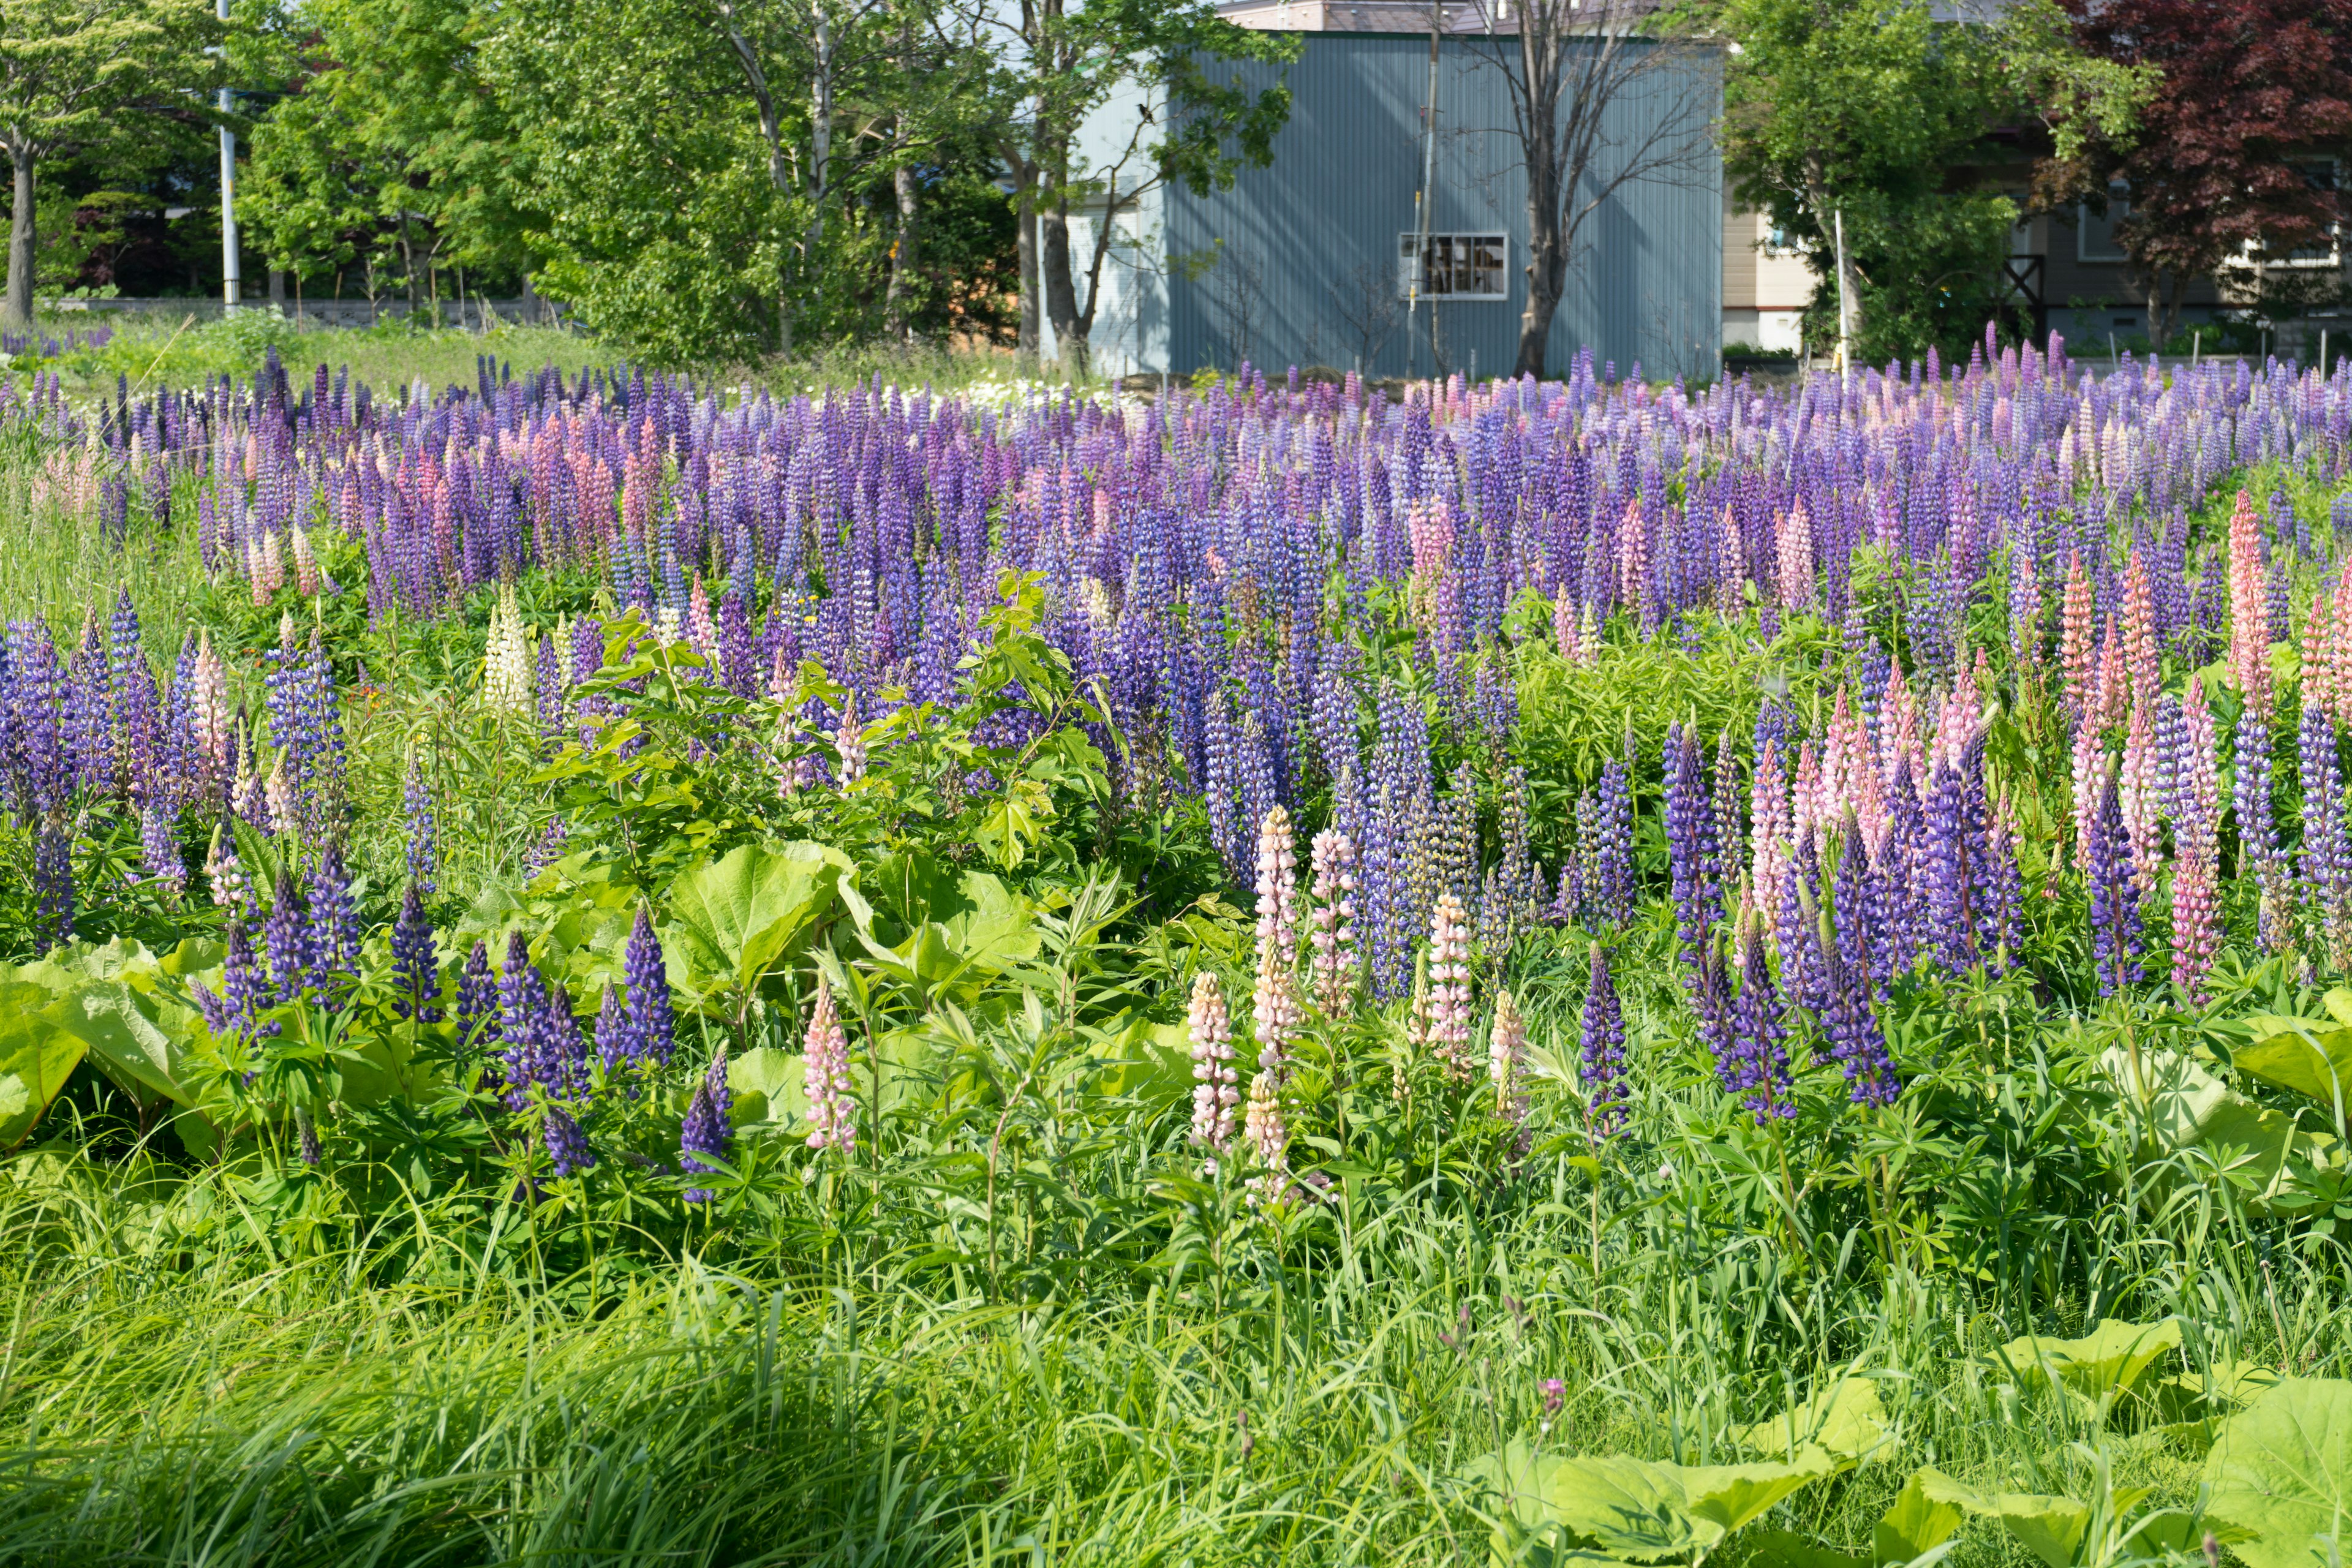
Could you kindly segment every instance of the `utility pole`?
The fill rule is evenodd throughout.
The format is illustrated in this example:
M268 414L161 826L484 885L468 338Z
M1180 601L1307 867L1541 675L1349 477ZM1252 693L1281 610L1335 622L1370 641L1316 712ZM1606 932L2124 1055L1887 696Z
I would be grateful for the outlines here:
M1426 280L1433 198L1434 144L1439 77L1439 43L1443 23L1442 0L1432 0L1427 90L1424 110L1424 158L1421 187L1415 197L1416 216L1415 247L1409 277L1407 335L1407 380L1412 378L1415 362L1414 329L1420 297ZM1432 311L1433 375L1435 372L1434 303Z
M241 295L241 274L237 227L235 211L235 173L236 136L225 122L218 130L225 312L236 311ZM216 105L223 116L231 111L234 94L225 83L218 90ZM215 17L225 26L228 22L230 0L215 0ZM221 51L226 65L226 48L225 40Z

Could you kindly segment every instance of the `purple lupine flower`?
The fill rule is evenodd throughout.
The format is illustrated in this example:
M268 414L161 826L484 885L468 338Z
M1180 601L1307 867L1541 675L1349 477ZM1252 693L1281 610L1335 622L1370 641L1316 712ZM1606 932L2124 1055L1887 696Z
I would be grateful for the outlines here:
M1681 952L1690 973L1686 978L1696 986L1714 921L1721 909L1720 869L1713 799L1708 790L1703 751L1695 736L1677 724L1670 726L1665 750L1665 821Z
M290 874L280 879L264 930L275 1002L292 1000L311 983L318 958L313 948L314 930L294 878Z
M34 884L37 900L32 929L37 951L44 952L73 942L75 933L75 884L72 863L70 829L63 812L49 812L41 816L34 835Z
M250 1033L259 1036L276 1036L281 1027L277 1021L259 1022L260 1015L275 1003L243 921L232 919L228 924L219 1024L214 1025L217 1032Z
M310 881L309 901L311 922L310 951L314 977L323 985L334 976L355 980L362 931L340 847L331 844L313 871Z
M505 1103L509 1110L520 1110L528 1104L530 1086L541 1080L541 1039L544 1031L548 1002L546 982L530 960L526 941L520 931L511 933L499 983L499 1009Z
M412 751L404 784L404 806L408 832L406 851L408 880L427 898L436 891L435 875L438 865L437 817L419 757Z
M1633 806L1628 768L1621 759L1613 758L1603 767L1594 804L1595 836L1592 842L1587 891L1604 921L1616 924L1629 923L1633 914Z
M1871 896L1865 845L1853 812L1849 808L1837 846L1838 863L1833 880L1832 914L1837 949L1848 958L1848 975L1859 975L1876 995L1883 975L1874 970L1874 958L1885 948L1885 939L1876 927L1874 904Z
M1759 1125L1793 1116L1782 1002L1768 965L1761 917L1752 917L1742 925L1738 944L1743 980L1735 1004L1732 1059L1722 1079L1727 1092L1738 1094Z
M625 952L623 978L628 1005L629 1038L635 1058L667 1065L675 1047L674 1010L664 954L646 907L639 906Z
M2128 987L2138 976L2142 936L2138 889L2133 873L2114 768L2104 764L2085 858L2090 891L2093 951L2101 995L2110 995Z
M583 1173L596 1165L596 1157L578 1122L561 1104L551 1104L546 1107L542 1130L544 1146L551 1161L553 1174L559 1178Z
M727 1056L721 1046L693 1097L681 1132L681 1169L689 1173L705 1173L716 1169L709 1161L723 1160L730 1137L731 1093L727 1079ZM690 1189L684 1194L688 1203L709 1202L714 1194L705 1189Z
M1823 920L1818 927L1827 964L1828 1002L1821 1016L1825 1037L1848 1081L1851 1101L1864 1106L1891 1105L1900 1095L1902 1083L1889 1053L1874 1003L1871 987L1858 951L1843 952L1830 921Z
M2352 839L2347 839L2343 781L2335 725L2316 703L2305 704L2298 730L2304 827L2301 877L2307 927L2318 945L2333 953L2342 953L2352 932Z
M1811 836L1807 836L1782 872L1774 921L1775 942L1779 952L1780 984L1790 998L1806 1011L1819 1017L1828 1005L1829 975L1816 925L1811 911L1811 889L1819 885L1819 861Z
M2252 703L2241 709L2236 729L2233 775L2233 798L2240 847L2240 875L2252 877L2258 885L2258 938L2266 950L2282 952L2287 940L2284 880L2273 816L2270 781L2272 743L2267 715Z
M1630 1090L1625 1080L1625 1034L1621 1008L1610 970L1607 950L1597 941L1591 945L1590 980L1581 1016L1581 1064L1585 1089L1588 1138L1612 1136L1624 1124Z
M406 887L400 912L394 925L390 941L395 991L394 1009L399 1016L428 1024L440 1022L440 1009L433 1005L440 995L435 930L425 913L417 885L412 880Z
M482 1038L485 1026L497 1024L501 1013L501 989L491 970L485 942L478 939L469 952L459 974L455 1013L461 1044L470 1047Z
M1936 762L1925 806L1922 876L1926 893L1927 941L1941 963L1955 974L1973 969L1979 957L1977 936L1982 890L1977 882L1968 825L1968 787L1958 766L1948 757Z

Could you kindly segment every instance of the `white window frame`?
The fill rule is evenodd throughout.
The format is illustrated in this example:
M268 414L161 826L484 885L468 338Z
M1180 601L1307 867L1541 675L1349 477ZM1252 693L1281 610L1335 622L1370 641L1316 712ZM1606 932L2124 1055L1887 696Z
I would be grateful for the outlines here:
M1442 291L1422 291L1421 300L1444 302L1507 302L1510 297L1511 237L1502 231L1433 231L1427 237L1433 248L1438 245L1491 245L1499 261L1492 270L1498 285L1494 292ZM1423 254L1419 248L1420 234L1411 230L1399 232L1398 284L1399 299L1412 299L1416 285L1423 281Z

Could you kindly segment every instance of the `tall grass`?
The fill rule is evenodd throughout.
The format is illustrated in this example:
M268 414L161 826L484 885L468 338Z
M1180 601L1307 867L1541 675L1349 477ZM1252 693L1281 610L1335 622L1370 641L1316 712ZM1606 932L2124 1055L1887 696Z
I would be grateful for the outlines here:
M2084 1480L2065 1445L2101 1436L2095 1417L2062 1398L2018 1393L1990 1352L2021 1325L1953 1286L1897 1275L1877 1291L1835 1289L1753 1255L1696 1256L1660 1225L1612 1236L1596 1280L1570 1173L1553 1197L1483 1221L1457 1204L1410 1203L1346 1228L1339 1243L1213 1284L1196 1276L1094 1300L1002 1305L887 1263L827 1279L685 1259L583 1312L491 1264L486 1221L424 1208L431 1284L383 1283L363 1237L296 1258L238 1232L236 1179L201 1173L169 1199L173 1214L212 1217L186 1234L157 1225L156 1192L75 1155L20 1161L0 1206L8 1334L0 1371L0 1561L32 1563L988 1563L1258 1564L1484 1562L1486 1528L1464 1464L1515 1436L1563 1451L1622 1451L1699 1464L1747 1458L1727 1435L1851 1366L1874 1373L1903 1437L1901 1456L1790 1503L1786 1522L1867 1548L1869 1523L1918 1462L1989 1487L2061 1490ZM2190 1315L2189 1365L2241 1355L2321 1373L2347 1371L2344 1279L2308 1262L2233 1247L2154 1253L2119 1209L2106 1237L2138 1285L2135 1307ZM2195 1470L2159 1447L2105 1437L2117 1479L2186 1501ZM1961 1549L1964 1565L2010 1560L2003 1539L1979 1531ZM1540 1384L1557 1376L1570 1396L1547 1431Z

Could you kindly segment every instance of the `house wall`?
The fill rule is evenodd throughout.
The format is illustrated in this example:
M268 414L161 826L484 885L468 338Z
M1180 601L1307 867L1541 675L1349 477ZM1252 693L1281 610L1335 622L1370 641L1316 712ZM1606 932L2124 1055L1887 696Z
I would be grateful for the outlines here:
M1727 184L1723 192L1723 298L1721 336L1724 345L1741 344L1770 351L1799 351L1801 347L1801 318L1815 287L1812 271L1801 251L1769 247L1769 216L1738 207Z
M1097 364L1187 374L1201 367L1320 365L1381 377L1431 373L1433 317L1437 369L1494 375L1511 368L1526 296L1525 183L1507 89L1495 58L1516 40L1448 37L1441 44L1433 232L1501 232L1508 237L1506 300L1423 303L1408 353L1404 303L1399 294L1399 235L1413 231L1423 153L1419 114L1428 84L1428 36L1325 32L1301 35L1302 57L1286 68L1293 106L1269 169L1242 171L1231 190L1201 195L1171 188L1147 224L1157 265L1127 279L1135 327L1092 338ZM1601 203L1584 223L1565 297L1549 336L1548 367L1558 373L1585 346L1626 374L1638 363L1649 376L1714 374L1720 339L1723 257L1719 160L1703 132L1720 103L1711 56L1693 68L1704 115L1693 165L1677 178L1629 183ZM1615 107L1611 139L1622 146L1672 106L1688 108L1694 79L1661 79ZM1226 61L1213 68L1258 88L1273 84L1279 68Z

